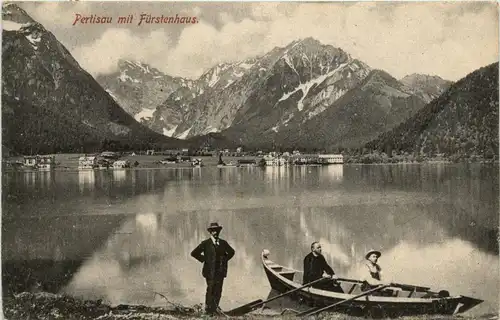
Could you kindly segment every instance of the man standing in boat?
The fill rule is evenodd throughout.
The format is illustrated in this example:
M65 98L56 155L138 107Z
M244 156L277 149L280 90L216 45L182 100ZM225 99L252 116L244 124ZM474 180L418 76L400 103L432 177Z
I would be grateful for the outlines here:
M333 282L329 281L321 281L316 283L311 286L314 288L338 292L343 292L336 280L337 278L334 271L326 261L326 260L322 254L321 244L316 241L311 244L311 251L304 259L304 268L303 284L307 284L323 277L329 278L333 279ZM323 276L324 273L327 276Z
M191 256L203 263L202 274L206 280L207 286L205 301L205 310L207 314L212 315L218 312L219 304L221 298L224 279L227 275L228 261L234 256L235 252L233 248L224 240L218 237L223 227L216 222L213 222L207 229L211 237L203 241L191 252Z

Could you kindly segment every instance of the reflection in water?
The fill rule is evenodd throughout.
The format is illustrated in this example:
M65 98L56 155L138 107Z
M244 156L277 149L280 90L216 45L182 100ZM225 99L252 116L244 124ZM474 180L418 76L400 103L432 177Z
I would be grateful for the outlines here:
M80 193L84 193L86 191L93 191L95 187L95 171L93 170L81 170L79 171L78 172L78 178L80 190Z
M24 186L27 188L42 190L51 188L53 184L53 173L50 171L27 171L25 172L20 172L23 176L24 182Z
M113 177L114 181L118 183L122 183L126 180L127 176L127 170L125 169L113 169Z
M385 276L397 282L426 285L436 289L448 289L454 293L473 295L487 300L498 292L498 275L491 271L498 270L498 257L477 250L465 241L446 237L444 231L426 218L412 225L393 226L392 219L381 220L381 225L367 224L360 227L347 215L337 214L333 216L323 209L294 208L266 209L262 212L252 210L202 211L158 216L153 214L140 214L122 225L121 229L108 242L107 249L96 253L75 276L72 282L66 289L68 293L102 297L113 303L130 302L154 304L165 303L147 293L160 292L177 301L192 304L202 302L204 290L200 264L189 256L190 251L208 235L205 230L208 221L224 221L224 228L221 236L229 241L236 250L236 256L230 263L222 306L228 308L262 297L269 287L259 262L261 249L266 248L271 250L273 260L302 270L302 258L309 252L310 243L316 239L322 243L325 256L339 275L357 277L365 252L372 247L379 248L384 252L381 260ZM478 309L483 312L494 307L491 301ZM357 208L364 216L370 209ZM101 271L102 277L95 276L96 269ZM384 207L380 212L389 211L390 207ZM381 230L390 230L387 237ZM402 228L401 232L394 232L398 228ZM417 206L408 211L416 211ZM115 274L110 279L107 274ZM284 217L288 223L282 223Z
M49 169L49 171L41 171L40 174L40 181L41 187L47 189L51 188L52 184L52 173Z
M330 166L326 166L322 167L325 172L325 176L332 178L332 180L338 181L342 181L343 175L343 170L344 166L342 165L328 165Z
M95 188L100 191L90 196L80 192L79 187L86 178L56 175L53 190L40 192L37 203L24 202L32 198L22 196L31 180L11 179L5 188L17 197L8 198L7 209L13 222L4 226L2 256L12 260L38 256L67 261L70 251L75 259L81 259L81 267L71 271L72 278L63 291L88 298L102 298L111 303L137 303L164 305L164 301L153 292L161 292L174 301L187 304L202 303L205 286L201 273L201 265L189 255L192 249L207 236L206 227L211 221L219 221L224 227L222 235L236 249L236 256L231 261L221 304L224 309L265 297L270 289L260 263L260 253L263 248L270 249L272 260L300 269L312 241L321 241L326 258L339 275L357 276L365 251L374 248L382 251L381 263L386 276L396 281L424 285L487 300L471 312L477 314L496 311L498 291L498 245L495 231L498 224L498 168L441 165L345 166L235 169L205 168L170 170L145 170L131 171L124 180L109 173L96 176ZM83 248L81 238L95 239L98 231L103 231L103 217L119 217L123 220L112 229L107 229L103 242ZM19 220L25 210L45 217L42 223L37 220ZM69 197L52 201L57 185L68 191ZM29 232L23 227L27 221L32 222ZM86 216L89 211L98 216Z
M289 167L285 166L266 166L264 169L265 180L269 187L273 189L274 193L278 195L283 193L287 193L290 189L290 174Z
M135 219L137 227L148 231L149 232L153 232L157 230L158 226L158 216L152 213L148 213L146 214L137 214Z
M26 187L29 188L33 188L35 187L38 174L37 172L31 171L26 171L28 172L24 172L24 182Z
M155 188L155 172L153 171L148 170L147 172L146 170L146 187L149 192Z

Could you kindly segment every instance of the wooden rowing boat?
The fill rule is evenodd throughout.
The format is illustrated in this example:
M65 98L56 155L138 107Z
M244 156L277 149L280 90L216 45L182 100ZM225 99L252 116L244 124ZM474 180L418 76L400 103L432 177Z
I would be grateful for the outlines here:
M391 286L382 290L380 294L368 295L340 305L332 311L343 313L355 316L390 317L437 314L446 315L452 315L464 312L483 302L483 300L460 295L456 296L450 296L447 291L432 292L429 287L401 284L391 284ZM334 292L310 287L299 290L288 296L294 300L312 307L318 307L327 306L354 297L362 292L361 289L362 281L351 279L338 278L338 281L343 292ZM302 278L303 272L277 264L268 259L269 252L265 249L262 254L262 264L272 289L280 293L292 290L302 286Z

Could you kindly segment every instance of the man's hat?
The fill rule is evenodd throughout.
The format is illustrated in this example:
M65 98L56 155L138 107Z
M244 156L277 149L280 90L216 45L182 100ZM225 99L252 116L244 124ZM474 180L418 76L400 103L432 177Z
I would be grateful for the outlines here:
M371 254L376 254L377 256L377 258L381 256L381 252L376 250L370 250L370 252L369 250L367 254L366 252L365 259L368 259Z
M219 230L219 232L222 228L222 226L221 226L216 222L212 222L207 229L208 231L215 230Z

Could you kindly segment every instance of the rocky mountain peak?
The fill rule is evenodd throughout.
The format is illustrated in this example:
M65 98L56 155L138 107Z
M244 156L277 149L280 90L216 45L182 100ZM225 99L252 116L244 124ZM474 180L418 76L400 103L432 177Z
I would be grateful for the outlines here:
M122 82L130 82L141 83L147 80L157 79L157 81L161 81L172 78L155 68L145 63L139 61L133 60L120 59L117 64L119 76L119 80Z
M413 73L402 78L400 81L402 83L410 90L421 97L427 102L429 102L436 98L451 86L452 82L444 79L438 76L432 75L421 74Z
M434 75L429 75L423 74L413 73L402 78L400 81L407 85L425 85L432 84L436 85L450 83L450 81L444 79L438 76Z
M10 2L2 4L2 19L20 24L23 24L36 23L24 10L14 3Z
M289 50L293 48L302 48L302 49L306 48L319 50L322 49L327 46L323 44L319 41L311 37L306 37L308 38L303 38L293 41L288 45L284 48Z

